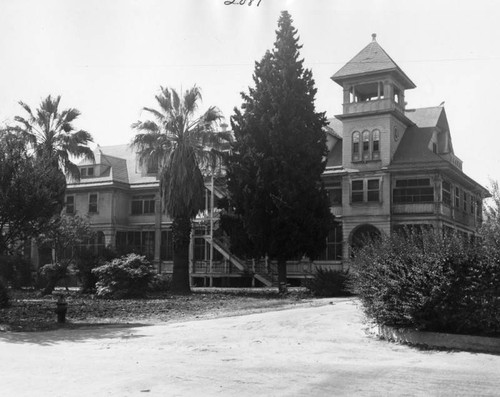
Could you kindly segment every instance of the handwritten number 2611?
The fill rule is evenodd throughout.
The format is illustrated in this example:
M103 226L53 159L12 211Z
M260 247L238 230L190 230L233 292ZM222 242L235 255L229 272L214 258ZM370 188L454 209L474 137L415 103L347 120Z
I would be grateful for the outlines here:
M231 4L238 5L246 5L244 4L248 1L246 0L227 0L223 2L226 5L233 5ZM251 6L254 1L255 0L249 0L248 2L248 6ZM260 6L261 0L258 0L256 3L257 6Z

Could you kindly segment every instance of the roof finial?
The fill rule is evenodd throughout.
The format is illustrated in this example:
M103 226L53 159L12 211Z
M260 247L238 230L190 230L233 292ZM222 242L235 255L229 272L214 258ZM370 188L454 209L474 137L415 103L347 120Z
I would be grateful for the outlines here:
M372 41L376 41L376 35L377 37L376 33L372 33Z

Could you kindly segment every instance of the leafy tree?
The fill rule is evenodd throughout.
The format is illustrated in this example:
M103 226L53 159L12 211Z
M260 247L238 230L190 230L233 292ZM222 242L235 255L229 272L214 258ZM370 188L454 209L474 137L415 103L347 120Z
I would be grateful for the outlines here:
M242 93L243 102L241 111L236 109L231 121L235 139L227 164L228 187L235 216L251 242L245 246L249 255L267 256L278 263L280 290L286 290L286 261L305 255L312 259L324 248L327 234L332 221L326 192L320 179L325 166L326 149L324 128L326 124L325 114L315 112L314 99L316 92L311 71L303 68L303 60L299 60L299 51L301 47L298 43L297 31L292 25L292 19L285 10L279 18L277 35L273 50L266 53L261 61L257 62L253 78L256 88L250 88L248 94ZM240 250L243 239L239 238Z
M155 97L159 106L159 110L145 107L144 110L153 116L154 120L138 121L131 126L138 131L131 144L136 149L141 163L159 167L160 173L160 181L163 209L172 219L174 261L172 285L172 292L185 293L190 292L189 277L189 247L191 227L191 221L204 206L203 196L204 184L203 169L208 171L216 166L225 142L230 138L228 133L215 131L216 124L222 117L218 109L212 106L198 118L196 114L201 95L200 89L196 86L185 91L182 97L173 89L161 87L160 94Z
M77 165L72 162L70 156L78 158L82 157L93 160L94 156L92 150L87 146L89 142L93 141L92 137L87 131L81 130L75 131L72 123L81 114L77 109L71 108L59 111L60 95L53 99L50 95L42 101L38 109L34 113L28 105L21 101L19 103L26 112L28 117L15 116L15 121L19 124L8 128L12 131L18 132L27 140L34 151L37 157L43 157L46 159L51 159L52 164L57 164L61 169L75 179L79 181L80 175Z
M51 294L59 280L67 276L68 267L76 261L79 252L77 248L95 236L88 220L78 216L61 215L52 218L45 233L39 235L37 241L40 246L50 247L53 253L52 262L42 268L42 273L47 277L47 283L42 294Z
M490 180L490 189L491 197L487 201L483 211L484 219L484 228L493 232L493 231L500 232L500 189L498 181L494 180Z
M34 237L43 231L47 226L54 214L58 214L63 207L66 183L65 178L61 171L51 165L43 155L35 158L28 154L26 143L20 136L4 130L0 132L0 254L14 254L24 240Z

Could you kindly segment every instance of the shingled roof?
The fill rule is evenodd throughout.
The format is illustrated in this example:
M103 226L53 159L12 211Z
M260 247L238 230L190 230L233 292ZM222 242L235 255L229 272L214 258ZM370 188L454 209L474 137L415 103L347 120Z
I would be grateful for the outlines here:
M120 145L108 146L102 147L98 146L94 151L95 158L98 163L105 166L109 166L109 169L105 170L101 175L82 179L78 184L82 185L97 184L101 185L104 183L119 182L131 185L147 185L153 183L157 183L157 179L155 175L145 175L142 171L138 163L135 153L127 143ZM87 160L83 160L79 166L93 164ZM75 181L68 181L73 184Z
M408 127L405 132L393 158L392 164L405 163L419 163L426 162L445 161L441 156L433 152L429 147L430 141L435 131L436 127L440 127L443 132L449 134L447 120L444 108L440 106L438 107L432 107L406 110L405 114L415 125ZM450 146L452 148L450 136Z
M440 119L444 113L444 107L440 106L435 107L431 107L414 109L405 109L405 116L407 117L419 127L422 128L433 127L437 126L440 121Z
M359 75L363 75L394 71L398 73L405 81L407 88L415 88L415 85L396 63L392 59L378 43L376 40L376 34L372 34L372 41L330 78L341 85L343 80L348 77L354 77Z

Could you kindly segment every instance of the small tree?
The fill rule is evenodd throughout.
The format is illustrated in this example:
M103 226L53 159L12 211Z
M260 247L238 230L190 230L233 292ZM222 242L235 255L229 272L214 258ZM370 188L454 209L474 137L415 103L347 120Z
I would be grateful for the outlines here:
M9 130L20 134L32 150L37 158L42 157L52 165L59 168L76 180L80 179L79 167L72 161L71 156L78 158L82 157L93 160L94 156L92 150L88 147L88 143L93 141L92 137L87 131L74 129L73 123L80 115L79 110L71 108L60 111L59 106L61 99L60 95L54 98L50 95L41 102L39 107L34 113L29 105L21 101L19 103L26 113L26 117L16 116L17 125L9 127Z
M254 77L255 88L250 88L248 94L243 94L242 111L236 109L231 121L235 137L231 155L227 160L229 190L233 223L239 223L248 236L248 244L244 244L245 238L237 237L237 245L250 255L266 256L278 262L280 290L286 291L286 261L305 256L314 259L325 246L326 237L332 222L327 195L322 183L321 176L325 166L326 147L324 130L326 122L325 114L316 112L314 102L316 91L311 71L303 68L303 60L299 60L299 51L301 47L298 43L297 31L292 25L292 19L285 10L279 19L277 35L273 51L267 52L261 61L256 63Z
M59 280L67 276L67 271L69 266L74 263L78 253L77 247L87 241L94 237L94 233L91 229L90 224L87 219L77 216L61 215L53 218L47 231L38 237L38 242L40 246L47 246L51 248L53 253L51 264L45 265L42 269L42 273L47 279L47 283L42 294L50 294L54 289Z
M4 130L0 134L0 254L15 254L22 242L39 234L47 227L53 215L59 213L63 207L66 182L63 173L52 165L42 156L35 158L29 155L26 143L21 136Z

